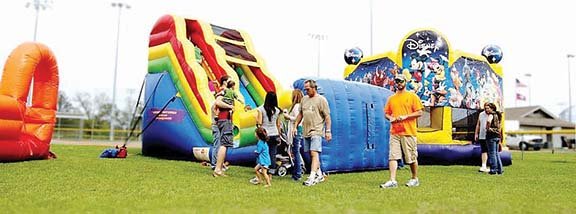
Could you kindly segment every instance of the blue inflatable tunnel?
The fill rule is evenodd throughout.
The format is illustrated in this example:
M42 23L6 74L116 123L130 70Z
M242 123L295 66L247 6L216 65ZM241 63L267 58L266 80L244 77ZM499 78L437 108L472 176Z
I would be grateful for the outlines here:
M384 117L383 108L389 96L394 93L384 88L350 81L320 79L316 80L318 87L318 92L326 98L329 104L331 114L332 127L331 127L333 138L330 142L323 142L323 151L321 155L321 159L323 171L330 172L362 171L369 170L384 169L388 168L389 123ZM294 88L303 90L305 79L301 79L294 82Z

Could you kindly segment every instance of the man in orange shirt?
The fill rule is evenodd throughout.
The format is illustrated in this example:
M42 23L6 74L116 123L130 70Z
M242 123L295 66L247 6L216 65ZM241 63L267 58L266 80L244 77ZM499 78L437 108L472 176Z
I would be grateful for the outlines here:
M405 162L410 165L412 177L405 185L411 187L419 186L419 181L417 177L418 162L417 161L417 118L421 116L423 107L419 98L415 93L405 90L406 82L404 75L399 74L394 77L396 90L395 94L389 97L384 110L385 117L390 121L391 125L390 133L389 160L390 180L385 183L380 185L381 188L394 188L398 186L396 179L396 174L398 165L397 160L401 159L403 153Z

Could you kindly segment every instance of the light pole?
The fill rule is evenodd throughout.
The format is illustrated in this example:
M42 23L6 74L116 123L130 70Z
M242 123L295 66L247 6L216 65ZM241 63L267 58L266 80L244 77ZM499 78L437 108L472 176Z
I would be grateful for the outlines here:
M39 0L34 0L34 1L26 3L25 7L28 8L32 6L34 8L35 12L35 21L34 30L33 41L36 41L37 35L37 29L39 17L39 12L40 10L44 10L50 7L50 4L53 2L46 0L41 1Z
M118 7L117 26L116 42L115 55L114 74L113 83L113 87L112 102L110 114L110 141L114 141L114 117L115 113L116 87L117 74L118 62L118 56L120 33L120 29L121 13L123 8L128 9L132 8L131 7L131 6L125 3L118 2L115 2L111 3L112 8L113 7Z
M321 34L315 34L309 33L308 35L313 39L318 41L317 44L318 48L317 57L317 77L320 77L320 66L321 48L321 41L323 40L327 40L327 35Z
M530 73L527 73L523 75L528 78L528 92L529 106L531 106L531 100L532 102L531 95L531 79L532 75Z
M568 97L569 101L568 110L568 121L571 122L572 122L572 100L571 85L572 81L570 72L570 58L574 58L576 56L572 54L567 54L568 72Z
M26 8L33 7L35 11L35 23L34 28L33 41L35 42L37 38L37 31L39 16L39 12L40 10L44 10L50 7L51 1L45 0L41 1L39 0L35 0L31 2L27 2L25 6ZM32 80L29 92L27 98L27 105L30 106L32 105L33 84L33 81Z

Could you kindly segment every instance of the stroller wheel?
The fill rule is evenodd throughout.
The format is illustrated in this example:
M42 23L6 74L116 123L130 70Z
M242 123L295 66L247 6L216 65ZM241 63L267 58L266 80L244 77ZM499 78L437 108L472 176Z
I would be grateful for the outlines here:
M279 166L277 170L277 175L283 177L287 174L287 168L284 166Z

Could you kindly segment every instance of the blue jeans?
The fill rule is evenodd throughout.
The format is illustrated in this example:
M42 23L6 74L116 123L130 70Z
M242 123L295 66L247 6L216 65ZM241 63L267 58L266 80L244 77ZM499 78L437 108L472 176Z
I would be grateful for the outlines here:
M220 140L220 136L221 134L219 129L217 125L213 124L212 126L213 140L213 144L211 150L212 150L211 159L210 157L211 166L214 168L216 166L217 156L218 151L220 146L221 146Z
M277 148L280 141L279 140L279 136L277 135L273 136L269 136L269 140L267 142L269 148L269 152L271 161L271 165L270 165L269 169L277 169L278 167L276 160Z
M492 138L487 140L488 144L488 158L490 162L490 174L502 174L503 172L501 159L498 150L500 139L501 138Z
M302 145L302 136L296 135L293 139L292 151L293 159L293 164L294 164L292 172L292 178L296 180L300 179L302 174L302 161L300 151L300 149Z

